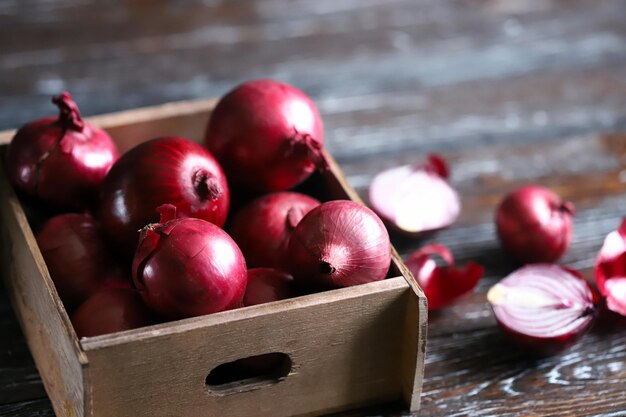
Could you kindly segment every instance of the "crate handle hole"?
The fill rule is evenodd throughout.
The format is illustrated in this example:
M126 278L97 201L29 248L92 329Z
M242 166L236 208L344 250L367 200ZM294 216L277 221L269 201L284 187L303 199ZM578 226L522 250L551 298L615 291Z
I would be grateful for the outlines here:
M292 361L288 354L277 352L272 352L264 354L252 356L219 365L211 370L207 376L205 382L210 393L221 395L232 394L257 389L267 385L271 385L279 382L285 378L290 372L292 367Z

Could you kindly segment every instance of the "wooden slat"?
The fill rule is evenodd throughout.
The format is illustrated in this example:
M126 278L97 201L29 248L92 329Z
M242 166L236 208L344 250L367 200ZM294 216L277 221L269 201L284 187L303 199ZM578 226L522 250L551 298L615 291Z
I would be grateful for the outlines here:
M82 344L89 359L92 386L94 416L153 416L156 409L164 415L247 416L269 415L273 416L312 415L398 398L400 394L400 371L404 321L397 319L404 316L409 288L403 278L394 278L364 285L190 319L150 329L84 339ZM280 382L255 389L226 395L207 393L205 379L210 370L220 364L249 356L270 352L282 352L288 354L293 362L291 373ZM150 398L149 407L144 403L146 398Z
M47 271L46 267L19 202L3 174L0 178L0 209L2 216L2 275L13 305L36 364L41 371L46 392L55 404L55 411L58 416L83 416L84 402L89 400L84 396L82 371L87 362L86 357L80 348L71 324Z

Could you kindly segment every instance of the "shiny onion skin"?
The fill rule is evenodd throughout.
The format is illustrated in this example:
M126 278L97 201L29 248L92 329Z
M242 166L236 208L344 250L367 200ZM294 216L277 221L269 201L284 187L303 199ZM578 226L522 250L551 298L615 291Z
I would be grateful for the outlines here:
M324 203L310 211L298 224L291 237L288 250L290 262L290 271L299 286L312 290L328 288L346 287L384 279L390 267L391 255L391 246L387 230L376 214L363 205L347 200L337 200Z
M293 278L290 274L273 268L250 268L247 273L247 286L243 302L244 306L248 306L266 303L295 297L297 294Z
M447 247L437 244L432 244L423 247L412 253L405 263L420 285L427 297L429 310L435 310L446 306L473 290L485 272L483 267L474 262L470 262L463 268L455 268L454 259ZM433 258L433 254L441 257L447 265L443 266L438 266Z
M189 218L176 219L176 208L169 204L158 207L161 215L160 223L149 225L142 230L141 237L133 262L133 281L147 305L163 317L169 319L177 319L208 314L234 308L241 307L247 280L247 272L245 260L240 250L228 234L215 225L201 219Z
M375 176L369 188L369 199L372 209L394 230L409 235L414 236L444 228L454 223L460 214L461 202L458 194L448 183L449 170L445 160L437 155L430 155L424 163L395 167L382 171Z
M79 110L68 92L52 98L53 103L58 106L60 113L58 117L45 118L28 123L19 129L9 145L6 156L8 177L13 185L18 189L41 202L61 210L82 210L96 204L100 185L110 168L119 156L116 146L107 133L99 128L82 120Z
M85 301L71 316L71 320L78 337L90 337L143 327L157 322L154 315L145 304L136 290L124 288L111 288L97 292Z
M222 227L226 221L230 200L229 188L222 169L211 153L202 146L188 140L176 137L165 137L156 139L140 144L123 155L113 167L103 182L99 215L105 229L111 239L130 254L135 250L139 236L138 230L158 220L156 208L163 204L172 204L176 206L178 217L193 217L208 221Z
M289 265L287 252L290 235L302 218L312 209L321 203L317 200L304 194L293 192L277 192L260 197L243 207L234 217L230 229L230 234L242 251L245 257L249 268L260 267L276 268L282 270L287 270Z
M562 256L569 246L572 236L572 217L575 211L573 203L565 201L548 189L535 185L526 185L507 195L497 208L496 215L496 224L498 236L505 251L521 263L554 262Z
M100 226L93 217L88 214L64 214L53 217L46 222L36 236L37 242L57 291L66 308L71 310L95 293L104 288L114 287L129 288L131 283L130 274L126 274L121 265L117 264L113 255L105 243L105 238Z
M555 354L571 346L591 329L597 318L601 304L600 298L596 291L578 272L553 264L540 263L527 265L515 271L496 284L488 291L487 296L499 325L514 342L525 348L542 355Z
M604 243L596 259L595 266L595 282L600 292L606 299L606 305L608 309L623 316L626 316L626 219L623 219L618 229L608 234L605 239Z
M213 111L205 133L205 143L221 164L234 188L242 188L252 192L260 192L264 193L287 190L304 181L316 168L327 169L327 163L322 151L324 141L323 124L317 109L311 99L301 91L289 85L271 80L253 80L238 86L224 96Z

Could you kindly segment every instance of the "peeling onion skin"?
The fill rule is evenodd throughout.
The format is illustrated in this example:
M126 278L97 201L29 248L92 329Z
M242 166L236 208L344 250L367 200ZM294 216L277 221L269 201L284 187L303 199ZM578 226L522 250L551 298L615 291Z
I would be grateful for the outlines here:
M572 218L575 212L573 203L563 200L553 192L543 187L535 185L526 185L507 195L499 205L496 212L496 224L498 236L505 251L521 263L550 263L556 261L565 253L569 246L572 238Z
M474 262L470 262L463 268L456 268L452 254L445 246L437 244L431 244L417 250L406 260L406 265L414 276L427 297L429 310L437 310L452 303L464 295L472 291L484 274L484 268ZM432 255L438 255L446 262L447 266L437 266Z
M102 289L111 287L120 288L128 288L132 285L130 277L116 261L113 254L105 244L105 238L100 226L90 214L64 214L53 217L46 222L36 236L37 242L57 291L66 308L71 310L83 302L92 295Z
M384 279L389 269L391 260L391 246L388 233L382 222L375 213L363 205L347 200L337 200L323 203L309 212L298 224L291 237L289 245L290 270L298 286L311 290L317 290L351 286Z
M135 249L139 238L139 230L151 223L157 222L159 218L156 209L163 204L172 204L176 206L178 217L192 217L208 221L222 227L226 220L230 202L230 194L225 175L219 164L210 152L200 145L180 137L165 137L148 141L137 146L123 155L112 168L102 185L101 201L98 215L109 237L131 256Z
M372 208L391 229L410 236L416 236L436 231L449 226L454 223L460 214L461 202L457 192L448 184L449 169L444 159L438 155L429 155L426 162L422 163L391 168L378 173L374 178L369 188L369 201Z
M235 308L241 307L247 281L247 272L245 260L242 253L229 235L217 226L201 219L189 218L176 219L176 206L167 204L159 207L161 218L160 223L150 225L144 228L133 262L133 281L147 305L165 319L176 319L204 315Z
M321 203L317 200L301 193L289 192L278 192L263 196L251 202L242 208L234 217L229 230L232 237L242 250L249 268L264 267L287 270L289 265L287 252L290 236L300 220L312 209Z
M113 164L120 156L115 144L106 132L90 123L82 121L78 108L69 93L65 92L51 100L59 107L60 115L31 122L20 128L9 145L6 156L8 176L14 187L43 203L58 209L77 211L92 207L97 200L100 185Z
M136 290L115 288L100 291L90 297L72 314L71 320L78 337L90 337L143 327L157 322L154 315L145 304Z
M253 80L238 86L222 97L213 111L205 133L205 144L214 154L222 165L235 190L241 188L253 193L263 193L288 190L307 179L316 168L322 170L327 169L327 162L323 154L324 136L322 120L315 105L307 95L292 86L272 80Z
M513 342L539 355L553 355L570 347L589 331L596 321L601 309L601 300L599 294L578 272L553 264L540 264L527 265L515 271L488 290L487 298L491 305L497 322Z
M600 251L596 259L594 268L595 272L595 281L601 294L606 298L606 305L608 309L623 316L626 316L626 219L623 219L621 224L617 230L608 234Z
M290 274L273 268L250 268L247 273L247 286L243 302L244 306L248 306L261 304L295 297L297 294L293 278Z

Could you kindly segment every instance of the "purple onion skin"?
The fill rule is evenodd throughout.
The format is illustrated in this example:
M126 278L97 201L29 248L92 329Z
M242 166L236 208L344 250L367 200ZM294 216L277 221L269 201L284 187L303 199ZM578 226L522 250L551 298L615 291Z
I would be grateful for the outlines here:
M228 234L218 227L203 220L190 218L176 219L162 215L161 223L147 226L142 232L142 237L133 260L133 281L146 303L161 316L168 319L176 319L204 315L235 308L241 307L247 280L247 272L245 260L240 250Z
M136 290L125 288L109 288L96 293L86 300L72 315L71 320L78 337L90 337L143 327L156 323L156 318L144 303Z
M570 245L572 234L572 217L575 211L573 203L564 201L554 193L546 188L534 185L527 185L506 196L497 209L496 214L496 223L498 236L505 251L521 263L554 262L562 256Z
M344 287L366 283L384 279L390 267L391 255L391 246L386 228L375 213L363 205L348 200L337 200L324 203L310 211L298 224L291 237L289 245L290 271L299 286L312 290Z
M220 166L211 153L202 146L185 139L176 137L167 137L152 140L141 144L132 149L122 156L113 167L103 182L99 212L99 217L110 239L128 254L132 254L137 245L139 235L138 231L147 225L158 221L157 208L164 203L176 205L178 217L192 217L208 221L222 228L226 219L230 202L230 195L226 178Z
M263 196L253 201L244 207L234 216L230 229L230 234L243 252L249 268L265 267L283 270L288 270L288 247L290 236L300 220L313 208L321 203L317 200L301 193L289 192L278 192Z
M205 135L205 144L221 163L234 189L243 189L253 193L262 193L288 190L305 180L316 168L324 169L328 166L322 151L324 140L323 124L317 109L309 97L301 91L289 85L272 80L252 80L238 86L224 96L218 103L211 116Z
M53 102L59 107L61 113L59 117L46 118L28 123L19 129L9 145L6 156L8 177L15 188L43 203L57 209L77 211L92 207L97 200L100 185L111 167L119 156L116 145L105 131L82 120L77 107L68 92L53 98Z
M106 245L104 235L100 226L92 216L87 214L64 214L53 217L46 222L36 236L37 242L57 291L66 308L70 311L92 295L104 288L114 287L129 288L131 284L130 274L126 274L121 265L117 263L113 254Z
M295 297L297 294L293 278L290 274L271 268L252 268L248 270L247 285L243 303L246 306L256 305Z

